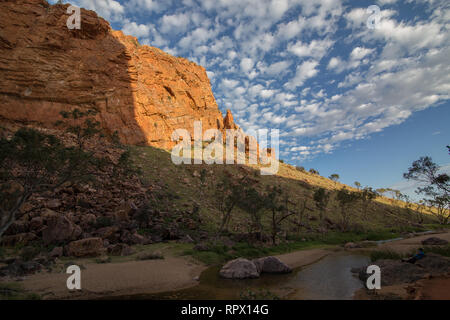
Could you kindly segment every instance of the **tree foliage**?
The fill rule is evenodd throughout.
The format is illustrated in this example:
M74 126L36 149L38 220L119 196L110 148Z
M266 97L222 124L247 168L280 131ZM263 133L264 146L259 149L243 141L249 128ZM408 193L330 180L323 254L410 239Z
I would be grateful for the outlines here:
M340 178L339 174L333 174L329 176L329 179L333 181L337 182Z
M349 208L350 206L360 198L360 196L357 192L353 192L346 189L347 188L342 188L344 189L339 190L336 197L340 207L341 221L341 228L343 232L348 231L348 229L350 222L351 212Z
M321 222L324 218L325 214L330 198L330 192L326 191L324 188L320 188L315 191L313 198L316 205L319 210L320 216L320 220Z
M440 167L435 163L433 161L431 157L421 157L420 159L413 162L412 165L404 175L405 179L417 181L423 185L417 188L416 193L425 195L427 202L436 208L436 211L432 211L438 218L441 224L446 224L449 222L450 214L450 177L448 174L440 172Z

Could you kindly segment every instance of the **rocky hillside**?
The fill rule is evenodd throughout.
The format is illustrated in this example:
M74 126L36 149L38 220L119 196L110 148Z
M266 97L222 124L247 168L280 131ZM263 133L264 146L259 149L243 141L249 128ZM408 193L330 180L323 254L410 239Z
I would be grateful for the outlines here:
M44 127L51 127L59 118L60 111L77 108L94 108L99 111L98 118L105 130L111 134L117 130L122 142L135 145L142 144L170 149L173 143L169 140L174 129L183 128L193 132L193 121L202 119L204 131L211 128L223 128L223 118L213 95L208 77L204 68L183 58L174 57L156 48L140 45L136 38L124 35L121 31L112 30L109 23L92 11L81 10L81 30L70 30L65 26L69 16L66 12L68 5L50 5L44 0L12 0L0 2L0 118L13 122L38 124Z

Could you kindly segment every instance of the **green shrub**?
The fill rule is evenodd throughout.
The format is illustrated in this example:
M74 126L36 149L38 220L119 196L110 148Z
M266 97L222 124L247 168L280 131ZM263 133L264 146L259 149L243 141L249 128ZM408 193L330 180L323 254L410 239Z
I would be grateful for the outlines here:
M378 250L376 251L372 251L370 255L370 258L372 262L374 262L382 259L399 260L409 255L403 255L393 251L389 250Z

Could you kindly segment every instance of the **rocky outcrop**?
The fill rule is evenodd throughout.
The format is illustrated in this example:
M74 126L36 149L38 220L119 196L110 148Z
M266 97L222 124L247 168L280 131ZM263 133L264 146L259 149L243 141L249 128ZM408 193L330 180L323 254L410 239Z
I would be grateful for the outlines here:
M224 119L224 128L227 129L234 129L234 130L238 129L238 126L234 123L234 119L232 113L230 112L232 111L228 109L226 113L226 115Z
M140 45L136 38L111 29L109 23L92 11L81 9L81 30L69 30L66 26L68 5L50 5L44 0L7 0L0 3L0 119L16 123L33 124L45 127L53 127L56 121L61 120L60 111L64 110L93 108L98 111L97 119L111 136L116 130L122 142L130 144L145 144L168 149L175 144L171 140L172 131L180 128L187 129L192 135L194 120L202 120L203 130L214 128L224 129L223 118L213 95L208 77L204 68L183 58L174 57L157 48ZM226 118L228 126L235 126L230 112Z
M231 279L239 279L258 278L260 275L255 264L251 261L243 258L240 258L230 261L223 266L219 273L222 278Z

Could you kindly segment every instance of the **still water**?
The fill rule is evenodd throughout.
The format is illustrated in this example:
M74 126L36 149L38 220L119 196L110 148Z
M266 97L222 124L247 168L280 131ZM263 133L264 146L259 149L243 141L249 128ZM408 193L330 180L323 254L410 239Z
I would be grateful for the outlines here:
M242 294L250 290L254 292L270 292L283 299L306 300L321 300L325 299L340 300L352 299L354 293L364 286L351 272L351 268L367 266L370 260L367 256L344 253L334 253L313 264L296 270L292 274L282 275L273 275L263 274L260 279L238 280L226 280L218 277L219 267L213 267L206 270L201 274L199 285L188 289L163 293L122 297L118 299L165 299L214 300L218 299L229 300L241 299Z

